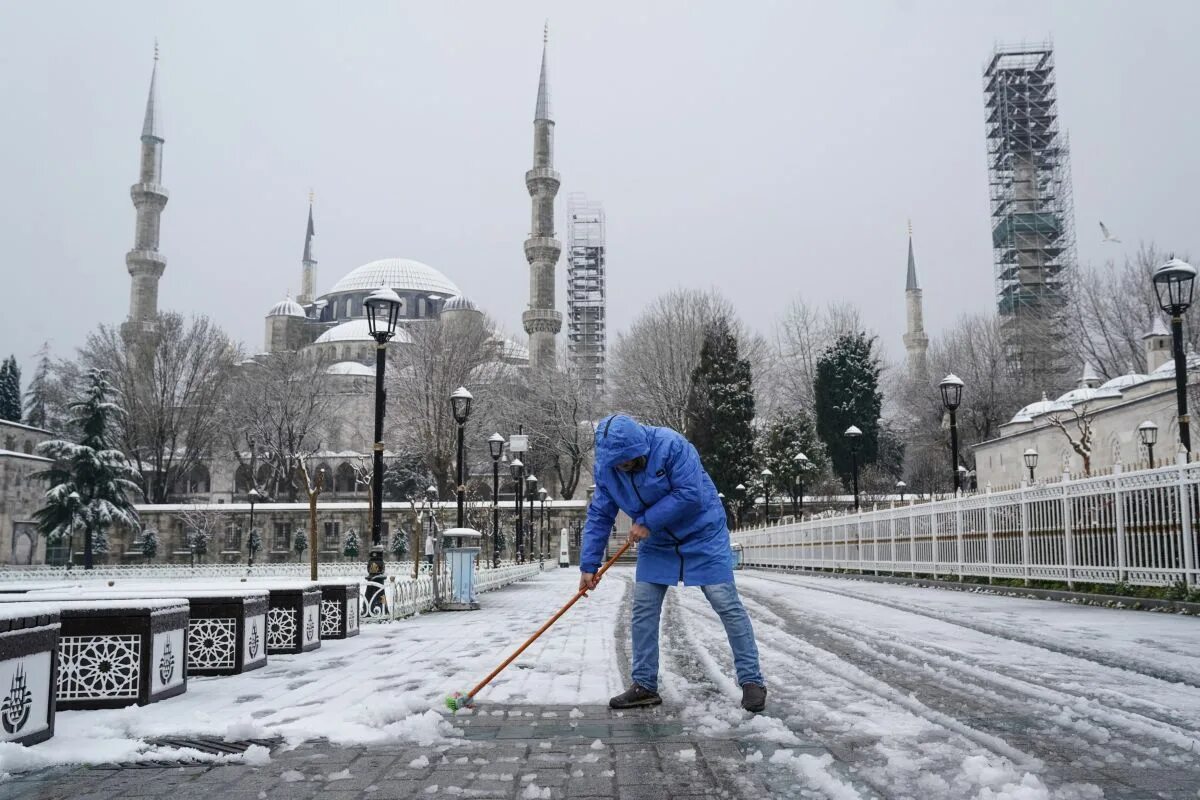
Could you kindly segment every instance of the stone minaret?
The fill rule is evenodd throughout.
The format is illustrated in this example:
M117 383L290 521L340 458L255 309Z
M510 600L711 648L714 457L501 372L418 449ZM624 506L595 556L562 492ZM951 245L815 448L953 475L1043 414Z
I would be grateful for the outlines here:
M131 188L131 197L136 210L135 247L126 254L126 264L132 279L129 315L122 332L132 335L153 332L158 312L158 282L165 269L167 259L159 253L160 217L168 199L167 189L162 185L162 152L164 141L156 107L156 78L159 48L155 44L154 62L141 137L140 179Z
M554 200L560 185L560 176L553 168L553 139L554 123L551 119L547 71L548 30L545 35L534 123L534 167L526 173L526 185L532 199L532 225L530 234L524 244L525 254L530 266L530 305L522 316L524 330L528 333L530 364L532 368L553 368L556 363L556 336L562 326L562 315L555 308L555 266L561 253L561 243L555 238L554 221Z
M305 306L313 302L315 295L316 272L317 262L313 256L312 243L315 234L313 218L313 195L310 191L309 198L309 207L306 233L302 259L301 294L296 298L298 303Z
M927 372L927 353L929 341L923 326L923 310L922 293L917 280L912 238L911 221L908 230L909 235L906 288L905 292L906 306L907 330L902 339L906 349L910 371L916 376L925 376Z

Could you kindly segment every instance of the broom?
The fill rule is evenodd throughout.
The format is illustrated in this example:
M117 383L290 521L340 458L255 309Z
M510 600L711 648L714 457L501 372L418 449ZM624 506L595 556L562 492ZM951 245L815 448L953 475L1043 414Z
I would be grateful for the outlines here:
M446 706L453 712L461 709L474 707L474 698L483 689L501 672L516 659L535 641L572 607L576 601L587 594L587 588L580 588L573 597L502 663L467 693L457 692L445 699ZM596 573L597 580L620 558L633 542L628 539L609 560Z

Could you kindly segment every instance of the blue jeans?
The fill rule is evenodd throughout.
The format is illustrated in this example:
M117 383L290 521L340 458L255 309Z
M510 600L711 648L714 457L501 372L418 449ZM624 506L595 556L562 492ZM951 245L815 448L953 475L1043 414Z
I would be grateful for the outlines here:
M657 691L659 659L659 632L661 609L668 585L635 582L632 615L632 681L650 691ZM706 598L723 623L732 651L739 686L751 683L765 686L759 667L759 657L751 622L738 594L734 582L701 586Z

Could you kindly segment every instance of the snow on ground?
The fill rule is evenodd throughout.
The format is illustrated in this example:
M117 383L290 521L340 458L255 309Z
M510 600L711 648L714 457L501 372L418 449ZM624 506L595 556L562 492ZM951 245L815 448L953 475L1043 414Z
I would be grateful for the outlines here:
M450 692L468 691L530 635L577 589L578 572L554 569L535 578L482 596L480 611L431 613L393 623L364 625L359 636L344 640L325 640L319 650L299 655L272 655L266 667L237 676L189 678L186 694L143 707L58 713L54 738L31 748L0 742L0 773L62 763L89 763L180 758L187 754L146 746L143 739L169 735L212 735L235 739L281 736L292 742L323 736L338 744L397 740L429 745L455 737L453 718L444 714L443 700ZM480 695L480 702L563 704L603 703L621 687L612 643L622 591L597 591L579 602Z

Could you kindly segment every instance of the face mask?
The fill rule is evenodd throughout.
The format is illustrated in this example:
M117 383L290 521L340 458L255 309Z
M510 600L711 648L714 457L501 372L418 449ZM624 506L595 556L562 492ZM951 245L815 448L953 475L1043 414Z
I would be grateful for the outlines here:
M636 458L617 465L617 469L622 472L627 473L639 472L645 468L646 460L645 456L640 456Z

